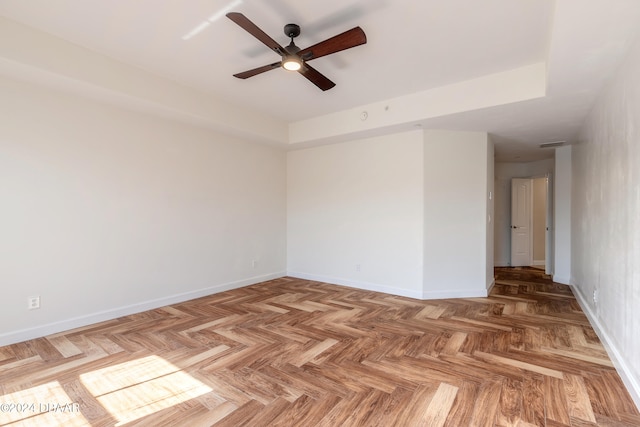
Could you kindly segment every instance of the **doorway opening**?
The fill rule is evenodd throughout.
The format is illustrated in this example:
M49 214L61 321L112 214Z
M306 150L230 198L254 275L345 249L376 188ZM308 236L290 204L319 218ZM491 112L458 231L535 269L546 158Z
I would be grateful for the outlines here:
M552 236L551 231L552 209L551 202L551 177L549 173L545 176L528 178L512 178L511 183L511 267L518 267L527 266L542 270L547 274L552 274L551 240Z

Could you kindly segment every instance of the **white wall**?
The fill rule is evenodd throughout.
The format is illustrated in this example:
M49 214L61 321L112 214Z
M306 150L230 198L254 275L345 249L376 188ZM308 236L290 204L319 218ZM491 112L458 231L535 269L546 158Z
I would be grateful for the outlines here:
M289 275L419 298L422 297L423 181L423 147L422 130L289 152L287 164L287 245L288 271Z
M222 133L253 141L265 142L286 146L288 138L288 125L283 121L214 98L210 94L149 72L135 66L129 65L97 52L53 36L49 33L38 30L0 16L0 72L18 80L36 82L76 93L83 97L88 97L131 109L135 109L214 129Z
M572 192L572 145L556 148L555 158L554 187L554 260L553 277L554 281L565 284L570 284L571 268L571 231L572 223L571 218L572 206L571 202Z
M587 313L607 343L629 390L640 408L640 171L640 43L636 43L623 65L599 99L581 132L581 143L574 146L573 157L572 225L571 246L572 253L571 280ZM597 303L592 299L595 289L598 293Z
M545 265L546 216L547 210L546 206L547 200L547 183L546 178L535 178L533 181L532 193L533 197L532 213L533 227L532 231L533 243L533 265Z
M508 70L401 96L319 116L294 122L289 125L289 143L298 144L333 141L342 141L349 136L354 139L370 136L372 131L390 133L398 129L405 129L414 124L431 118L442 117L457 113L530 100L546 96L547 87L547 65L544 61ZM359 117L364 110L369 117L364 121Z
M488 293L495 282L494 266L495 262L494 257L495 233L495 146L489 135L487 135L488 142L486 160L487 164L486 173L486 182L487 188L485 192L487 208L486 213L486 246L485 250L486 264L486 282Z
M488 226L490 178L493 174L490 167L493 163L493 149L486 133L426 130L424 134L424 183L424 243L424 294L426 298L436 298L472 296L484 296L493 279L493 273L488 271L493 265L492 257L487 255L488 239Z
M293 276L419 298L437 298L485 296L493 281L492 230L488 218L494 207L489 199L493 178L493 147L485 133L428 130L410 132L288 152L287 231L288 273Z
M0 281L4 293L0 303L0 345L15 342L284 275L286 268L292 275L419 298L484 295L492 279L488 217L492 209L488 197L493 156L487 134L421 130L285 153L280 150L225 137L208 130L106 105L61 92L2 78L0 82L0 201ZM27 296L41 296L42 308L27 311Z
M523 163L517 162L499 162L495 164L495 221L494 240L494 261L496 266L509 266L511 255L511 234L510 230L511 220L511 178L524 178L541 177L554 172L554 159L549 159L540 161Z
M0 230L0 345L72 327L283 275L285 270L286 186L285 155L282 151L221 136L210 131L112 107L43 88L2 78L0 82ZM27 296L41 295L41 309L27 311Z

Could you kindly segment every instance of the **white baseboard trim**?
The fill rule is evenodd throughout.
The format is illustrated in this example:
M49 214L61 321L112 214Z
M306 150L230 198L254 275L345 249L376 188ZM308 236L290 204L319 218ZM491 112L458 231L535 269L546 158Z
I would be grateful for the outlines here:
M569 284L578 302L598 336L602 342L618 373L635 403L637 408L640 410L640 379L634 378L632 372L629 367L631 363L628 363L614 344L612 339L610 338L587 302L588 301L575 284Z
M422 299L426 300L437 299L444 299L467 298L476 298L487 297L488 293L486 289L464 289L454 290L448 289L450 290L434 291L424 291Z
M286 275L293 277L303 279L344 286L358 289L378 292L401 296L417 299L422 299L422 291L411 290L399 288L353 280L320 275L311 274L293 271L288 271Z
M541 265L545 265L545 260L533 260L533 261L532 265L537 266Z
M4 346L70 330L113 319L186 301L206 296L225 291L239 288L286 276L285 272L277 272L212 286L194 291L178 294L133 304L127 306L106 310L91 314L67 319L38 326L0 334L0 346Z
M553 281L557 283L563 284L571 286L570 278L561 276L558 276L554 275L553 277Z
M489 286L486 291L486 295L484 296L489 296L496 283L495 278L494 278Z
M287 275L292 277L344 286L364 290L372 291L423 300L437 299L464 298L487 297L487 289L472 290L464 289L453 289L433 291L414 290L399 288L376 284L372 283L334 277L311 274L293 271L288 271Z

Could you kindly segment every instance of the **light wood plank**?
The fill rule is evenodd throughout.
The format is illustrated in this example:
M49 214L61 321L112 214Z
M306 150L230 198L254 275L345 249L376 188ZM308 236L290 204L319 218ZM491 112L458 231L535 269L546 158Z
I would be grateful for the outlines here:
M443 426L457 396L458 388L449 384L441 383L431 401L425 413L424 420L421 425L432 427L439 427Z

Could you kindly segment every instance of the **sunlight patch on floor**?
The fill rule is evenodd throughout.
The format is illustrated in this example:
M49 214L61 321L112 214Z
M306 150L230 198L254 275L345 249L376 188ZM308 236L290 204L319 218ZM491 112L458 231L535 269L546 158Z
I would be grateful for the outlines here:
M77 403L72 401L58 381L48 383L23 390L18 391L0 396L0 402L3 406L0 412L0 425L15 427L21 426L30 427L48 427L60 425L72 427L90 426L88 420L83 416Z
M115 425L121 425L211 392L211 388L190 376L162 358L157 356L151 356L143 358L79 375L83 384L109 413L119 422Z

